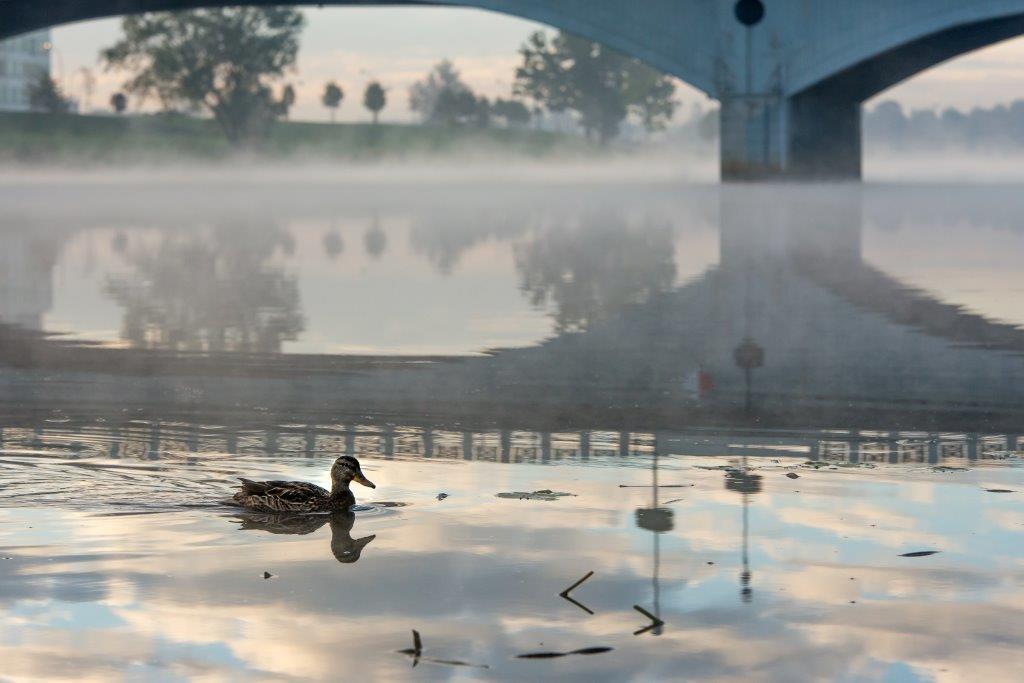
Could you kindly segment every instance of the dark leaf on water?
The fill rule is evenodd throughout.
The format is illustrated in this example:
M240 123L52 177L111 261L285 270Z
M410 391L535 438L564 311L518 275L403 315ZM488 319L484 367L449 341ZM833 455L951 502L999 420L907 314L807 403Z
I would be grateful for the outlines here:
M614 648L603 646L595 646L574 650L567 652L540 652L528 653L517 655L517 658L526 659L546 659L559 658L571 655L591 655L604 653L612 651Z
M269 579L274 577L275 576L268 571L264 571L263 574L263 578L265 579Z
M926 551L917 551L906 553L899 555L902 557L921 557L933 555L938 553L941 551L933 550Z
M1012 493L1016 491L1008 489L994 488L986 489L986 492L997 493Z
M790 472L785 475L789 478L794 479L799 478L799 475L793 472Z

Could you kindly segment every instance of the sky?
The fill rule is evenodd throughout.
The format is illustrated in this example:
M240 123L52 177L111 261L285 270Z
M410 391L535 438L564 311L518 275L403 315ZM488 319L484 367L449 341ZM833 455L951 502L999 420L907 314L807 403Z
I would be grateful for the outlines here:
M408 88L442 58L452 59L471 88L489 97L509 96L519 47L531 32L546 27L524 20L480 10L457 8L334 7L304 9L307 19L296 71L286 78L297 88L297 102L292 113L294 119L327 120L328 114L319 101L325 82L336 79L347 93L337 118L344 121L368 120L369 114L360 104L365 83L377 78L388 88L388 103L382 120L407 121L413 116L408 107ZM989 106L1024 97L1024 39L1016 39L974 52L920 74L874 99L896 99L908 109ZM84 100L82 67L92 70L97 82L89 105L83 108L105 108L125 75L103 71L96 58L100 49L115 42L120 32L118 18L58 27L53 34L55 75L68 84L66 90L79 100ZM712 103L701 93L681 83L677 96L687 110L693 102L708 107Z

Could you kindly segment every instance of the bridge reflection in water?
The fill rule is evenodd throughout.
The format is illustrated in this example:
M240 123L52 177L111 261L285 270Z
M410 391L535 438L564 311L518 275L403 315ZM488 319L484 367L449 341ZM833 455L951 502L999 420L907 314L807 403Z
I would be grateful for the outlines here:
M658 456L731 456L739 458L792 458L832 463L922 464L945 465L986 460L999 460L1020 455L1024 446L1019 434L891 432L832 430L782 433L778 431L718 431L709 429L663 432L610 432L606 431L538 432L504 430L465 431L442 426L418 426L395 424L290 424L223 426L191 422L130 420L119 422L116 416L54 419L9 415L0 419L0 449L50 451L69 456L88 454L120 458L158 460L167 455L217 454L333 458L343 455L380 458L460 460L502 463L557 464L561 462L592 461L596 464L625 464L645 467Z

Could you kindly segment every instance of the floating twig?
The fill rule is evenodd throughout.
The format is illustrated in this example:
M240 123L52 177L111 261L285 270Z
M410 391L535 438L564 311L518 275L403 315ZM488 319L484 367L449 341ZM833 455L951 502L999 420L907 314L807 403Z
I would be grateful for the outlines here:
M412 631L413 639L413 648L400 650L399 653L411 656L413 659L412 667L415 668L419 662L422 652L422 643L420 635L417 630L413 629Z
M559 596L575 605L593 616L594 613L591 609L576 600L569 595L569 593L589 579L594 573L593 571L589 571L588 573L563 591L559 593Z
M413 647L397 651L401 654L413 657L413 668L415 668L421 659L426 662L451 666L458 666L487 669L490 666L469 663L459 660L453 660L428 657L422 657L422 641L419 632L414 629L412 630L413 640Z
M633 636L638 636L651 630L663 626L665 622L658 617L649 612L639 605L634 605L634 609L651 620L651 624L633 632Z
M917 551L905 553L900 555L900 557L906 557L910 558L919 557L923 557L933 555L938 553L941 551L933 550L928 550L926 551Z

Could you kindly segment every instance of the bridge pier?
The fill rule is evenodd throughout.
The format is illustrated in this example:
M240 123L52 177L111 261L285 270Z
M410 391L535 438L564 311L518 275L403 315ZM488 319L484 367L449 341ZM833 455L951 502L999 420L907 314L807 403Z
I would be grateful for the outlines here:
M720 123L720 162L721 180L729 182L788 180L859 180L861 176L861 103L814 89L790 97L775 94L765 95L734 95L721 98Z

